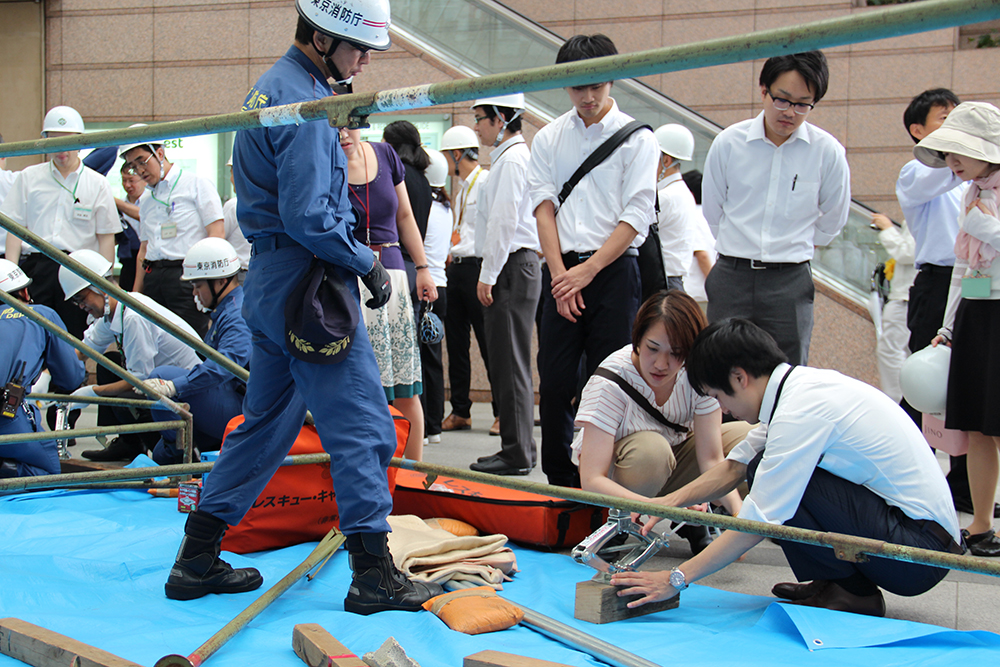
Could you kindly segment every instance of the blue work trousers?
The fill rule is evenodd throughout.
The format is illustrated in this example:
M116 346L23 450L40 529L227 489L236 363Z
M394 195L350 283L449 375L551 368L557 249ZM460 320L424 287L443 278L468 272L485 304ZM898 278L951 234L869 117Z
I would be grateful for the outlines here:
M57 474L61 472L57 445L55 439L45 441L0 445L0 462L10 462L16 465L18 477ZM34 427L23 407L19 408L14 418L0 417L0 435L6 435L39 432L43 430L41 416L37 408L32 405L27 409L32 410L35 424Z
M226 426L233 418L242 413L242 405L243 395L237 392L235 382L228 382L220 387L179 397L173 400L189 404L193 419L194 433L194 442L200 451L213 451L218 449L222 441ZM176 446L176 430L161 431L161 437L154 449L152 458L160 465L167 465L180 462L182 451ZM154 369L149 377L174 380L185 376L190 372L182 368L170 366L162 366ZM179 417L169 410L155 408L151 410L154 421L172 421Z
M339 514L340 528L344 533L387 532L389 528L386 518L393 506L386 479L387 467L396 447L394 426L381 385L377 364L363 322L359 320L351 351L341 363L320 366L293 358L286 349L284 308L289 295L309 269L314 255L300 245L254 254L245 283L244 315L252 334L251 374L243 404L244 423L229 435L204 489L199 508L232 525L238 524L290 450L303 425L306 410L311 410L322 445L331 456L331 472ZM359 299L356 275L344 270L341 276L355 298Z

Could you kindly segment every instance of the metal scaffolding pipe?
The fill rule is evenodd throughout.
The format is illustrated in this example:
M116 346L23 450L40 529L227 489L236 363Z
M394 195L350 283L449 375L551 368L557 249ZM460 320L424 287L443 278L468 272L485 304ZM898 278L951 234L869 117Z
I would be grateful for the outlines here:
M144 399L134 399L114 397L106 397L102 396L94 397L77 397L64 394L38 393L32 393L25 396L25 400L58 403L79 403L114 406L150 408L157 405L159 401Z
M133 386L137 391L151 397L184 420L184 425L179 430L185 462L190 462L193 454L193 419L191 413L182 406L150 389L134 375L109 359L104 355L91 348L12 295L0 289L0 300L52 333L84 355L93 359ZM6 216L0 215L0 223ZM57 253L63 253L53 248Z
M46 431L0 435L0 445L44 441L56 439L80 438L129 433L141 433L175 429L180 430L187 427L185 420L160 421L131 424L127 424L55 431Z
M564 644L582 651L614 667L661 667L657 664L559 621L504 598L521 609L524 614L521 623L530 627Z
M854 561L863 560L868 555L1000 577L1000 562L989 558L961 555L900 545L843 534L815 531L678 508L667 507L647 501L639 501L525 480L482 473L440 465L419 462L393 457L390 466L426 473L429 485L437 475L560 498L585 504L656 516L674 521L710 526L772 538L834 548L838 558ZM143 468L98 471L93 473L75 473L0 480L0 495L31 489L72 486L95 482L106 482L180 476L209 472L213 463L199 463ZM282 465L329 464L328 454L285 456Z
M116 146L125 144L330 119L334 125L342 126L363 121L368 114L412 109L463 102L481 97L589 84L612 80L721 65L778 55L887 38L981 22L1000 18L1000 0L924 0L803 24L633 53L480 77L384 91L328 97L316 101L156 124L145 128L119 129L66 137L0 144L0 158L90 147Z

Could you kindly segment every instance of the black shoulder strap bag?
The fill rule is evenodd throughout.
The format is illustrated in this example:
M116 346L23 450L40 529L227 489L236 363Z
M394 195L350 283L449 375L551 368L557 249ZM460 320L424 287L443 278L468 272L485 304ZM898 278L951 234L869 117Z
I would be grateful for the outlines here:
M662 260L660 241L657 222L655 220L650 226L645 242L638 248L638 260L642 290L642 301L659 291L666 289L667 282ZM595 150L578 168L564 184L558 196L559 206L563 204L576 186L589 172L602 163L635 132L643 129L654 130L649 124L634 120L618 130ZM659 212L658 195L655 205L657 219Z
M646 411L652 417L665 426L681 434L685 434L689 433L689 429L681 425L675 423L669 420L658 410L637 390L623 378L609 369L602 367L598 367L594 374L612 381L619 385L632 400Z

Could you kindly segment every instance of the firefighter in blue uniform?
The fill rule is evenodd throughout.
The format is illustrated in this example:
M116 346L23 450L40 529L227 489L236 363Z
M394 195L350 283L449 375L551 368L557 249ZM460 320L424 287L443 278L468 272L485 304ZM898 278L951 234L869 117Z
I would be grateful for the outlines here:
M72 347L12 307L0 303L0 380L3 384L0 393L3 403L0 418L0 435L40 432L44 430L38 407L22 399L46 368L52 376L52 382L66 388L76 388L85 379L85 368ZM16 477L57 474L61 471L56 440L0 445L0 477ZM5 259L0 259L0 289L26 303L31 303L28 290L31 280L18 266ZM60 317L49 307L37 304L31 306L36 312L60 327L66 328Z
M209 313L210 325L204 342L240 366L248 368L251 351L251 333L242 314L244 291L237 279L241 266L237 251L224 239L210 237L197 242L186 252L181 280L191 284L193 298L200 311ZM245 384L210 358L188 370L174 366L162 366L154 369L145 383L160 394L189 405L193 417L195 446L201 451L218 450L229 420L242 413L242 400L246 391ZM183 453L176 446L176 431L161 431L161 438L154 448L152 457L160 466L182 462ZM177 419L173 412L154 408L151 415L158 421Z
M218 557L223 532L243 517L288 452L300 430L307 407L312 412L323 447L329 454L342 532L346 535L353 577L344 605L347 611L364 614L385 610L418 610L425 600L441 592L440 586L410 581L396 570L387 547L388 517L392 504L385 474L395 447L394 429L365 327L359 319L359 277L374 296L367 303L374 308L384 306L391 292L388 275L371 250L353 238L355 219L348 199L346 158L340 146L338 130L321 121L237 132L233 160L240 227L254 248L245 285L244 314L253 334L252 371L243 405L245 422L229 435L204 489L197 511L188 516L183 540L165 588L168 598L189 599L213 592L224 593L252 590L263 582L255 568L234 569ZM389 0L338 0L330 3L296 0L299 19L293 46L249 91L243 109L261 109L320 99L332 95L329 78L345 84L369 62L368 50L389 49ZM325 264L327 281L349 297L340 304L352 306L329 322L324 312L321 323L336 328L345 321L354 322L348 336L321 348L288 333L286 303L295 308L301 280L315 271L314 259ZM338 362L322 363L325 352Z

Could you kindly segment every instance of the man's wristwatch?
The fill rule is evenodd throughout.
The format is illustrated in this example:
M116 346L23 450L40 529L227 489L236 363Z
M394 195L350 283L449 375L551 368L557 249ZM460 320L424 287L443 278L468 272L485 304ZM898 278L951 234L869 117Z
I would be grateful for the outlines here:
M670 571L669 578L669 584L679 592L683 591L689 586L686 580L685 574L682 571L675 567Z

